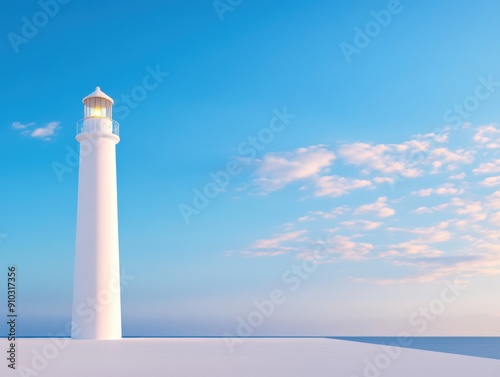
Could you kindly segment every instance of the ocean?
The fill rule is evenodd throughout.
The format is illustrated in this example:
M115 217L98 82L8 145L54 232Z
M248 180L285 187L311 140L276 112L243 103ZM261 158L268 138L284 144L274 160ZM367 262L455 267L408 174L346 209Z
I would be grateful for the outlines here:
M500 337L413 337L408 340L410 344L406 348L416 349L440 352L463 355L495 359L500 359ZM398 337L330 337L328 338L366 343L386 345L395 345L402 346L398 341Z

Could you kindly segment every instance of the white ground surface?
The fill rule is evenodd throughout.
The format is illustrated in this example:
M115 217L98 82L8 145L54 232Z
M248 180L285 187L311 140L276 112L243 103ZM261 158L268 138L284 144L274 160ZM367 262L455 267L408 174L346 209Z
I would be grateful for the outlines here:
M377 345L326 339L242 339L243 343L235 345L234 354L230 353L224 339L129 339L114 341L27 339L18 339L16 367L15 371L8 368L4 356L0 370L0 376L84 377L111 377L115 376L138 377L198 377L202 376L219 377L327 377L458 377L500 377L500 360L495 360L415 350L394 348L389 351Z

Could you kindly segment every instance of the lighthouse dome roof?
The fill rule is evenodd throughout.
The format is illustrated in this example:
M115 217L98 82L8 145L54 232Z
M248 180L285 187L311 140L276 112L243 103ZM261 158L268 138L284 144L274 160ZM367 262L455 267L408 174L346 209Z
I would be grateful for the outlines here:
M103 92L101 90L99 86L97 86L94 92L93 92L87 96L83 99L83 103L84 101L90 98L103 98L108 100L113 104L114 104L114 100L106 94Z

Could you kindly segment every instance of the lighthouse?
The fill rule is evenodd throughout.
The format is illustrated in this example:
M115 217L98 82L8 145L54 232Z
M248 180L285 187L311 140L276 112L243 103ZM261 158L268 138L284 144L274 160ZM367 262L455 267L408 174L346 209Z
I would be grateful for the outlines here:
M121 316L119 253L116 160L116 145L119 141L119 124L112 119L113 99L104 93L97 87L94 92L83 99L84 109L84 118L78 122L76 139L80 144L80 153L77 216L72 323L72 339L118 339L122 338Z

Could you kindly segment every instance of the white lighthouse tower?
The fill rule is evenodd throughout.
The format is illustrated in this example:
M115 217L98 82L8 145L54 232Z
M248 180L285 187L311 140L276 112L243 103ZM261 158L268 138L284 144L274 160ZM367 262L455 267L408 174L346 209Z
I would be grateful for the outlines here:
M112 106L114 101L97 87L95 91L83 99L84 107L84 119L78 122L76 139L80 144L80 155L76 239L72 339L118 339L122 338L119 259L116 162L116 145L119 141L119 124L112 119Z

